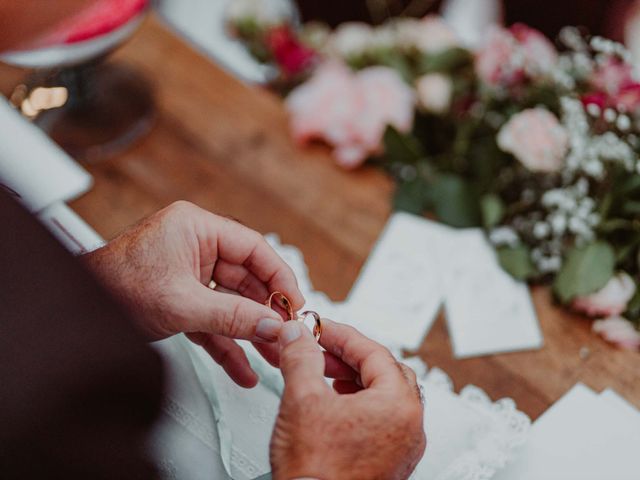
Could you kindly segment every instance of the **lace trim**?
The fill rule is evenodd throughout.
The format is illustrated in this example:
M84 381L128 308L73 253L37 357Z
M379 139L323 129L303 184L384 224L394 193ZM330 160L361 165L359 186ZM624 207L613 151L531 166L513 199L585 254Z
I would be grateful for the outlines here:
M483 415L491 417L487 423L491 427L476 431L475 449L466 452L455 460L447 469L438 476L436 480L487 480L491 478L507 464L515 455L517 451L526 441L531 423L527 415L517 410L515 402L511 398L506 398L493 402L487 394L480 388L473 385L467 385L459 393L460 399L468 406ZM448 375L443 371L437 368L429 369L417 356L403 361L413 367L419 377L431 388L443 389L454 394L453 383Z

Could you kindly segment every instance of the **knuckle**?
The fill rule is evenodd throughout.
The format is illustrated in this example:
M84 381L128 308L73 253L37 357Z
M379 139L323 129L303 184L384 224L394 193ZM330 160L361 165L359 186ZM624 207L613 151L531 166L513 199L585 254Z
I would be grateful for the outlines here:
M399 365L404 375L411 384L415 384L417 381L417 376L415 372L412 368L401 362L399 362Z
M187 201L183 200L179 200L172 203L167 207L164 210L165 213L171 215L180 215L193 210L195 208L195 205Z
M245 314L242 302L237 302L230 311L227 312L223 321L225 331L224 334L232 338L236 338L240 337L243 331Z
M301 385L286 385L283 395L283 400L289 407L297 411L298 416L306 416L311 413L322 404L324 395L317 388L305 384Z

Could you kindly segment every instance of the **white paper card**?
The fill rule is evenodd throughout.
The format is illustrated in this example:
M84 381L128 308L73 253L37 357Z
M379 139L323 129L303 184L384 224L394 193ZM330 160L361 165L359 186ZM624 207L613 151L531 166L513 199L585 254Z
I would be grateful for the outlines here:
M627 412L631 416L635 415L640 416L640 411L632 404L627 400L612 389L605 389L600 395L601 398L607 401L612 405L622 410Z
M440 245L447 235L447 228L415 216L403 213L395 213L390 219L361 272L348 298L346 308L351 322L366 334L391 347L418 348L433 322L440 308L443 296L443 280L440 253Z
M517 461L495 477L496 480L601 480L605 479L626 480L637 480L640 467L637 448L640 443L640 417L599 396L583 385L578 384L533 424L529 440Z
M446 266L446 277L445 308L449 331L455 356L458 358L503 352L539 348L543 342L540 329L527 285L516 281L499 265L493 248L479 229L458 230L447 244L450 249Z

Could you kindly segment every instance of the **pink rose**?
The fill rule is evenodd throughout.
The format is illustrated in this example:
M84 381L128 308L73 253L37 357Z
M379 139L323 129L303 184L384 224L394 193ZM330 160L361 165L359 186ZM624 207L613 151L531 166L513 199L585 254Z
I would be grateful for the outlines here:
M640 83L636 82L633 77L633 69L631 65L619 59L610 57L597 67L593 73L590 82L595 91L587 95L582 99L586 106L585 98L596 104L602 109L608 107L614 108L623 111L632 112L640 108Z
M302 143L315 139L322 140L334 147L334 154L338 163L345 168L354 168L362 164L368 156L380 152L382 147L381 142L386 126L391 125L404 133L412 128L415 100L413 91L399 76L394 70L386 67L370 67L354 73L341 63L329 62L318 68L311 79L292 91L285 103L291 115L291 127L294 138Z
M528 169L535 172L552 172L557 171L563 166L569 142L568 134L553 114L542 107L532 108L513 115L510 119L500 130L497 137L498 146L504 151L512 154Z
M608 283L600 290L592 294L576 298L573 302L572 307L576 310L585 313L590 316L599 316L608 317L617 316L623 313L627 308L628 303L634 295L636 290L636 286L634 281L628 274L621 272L610 279Z
M591 78L591 83L595 89L606 93L610 95L615 95L623 88L633 83L632 72L632 66L620 60L615 58L609 58L596 68Z
M615 316L602 320L598 320L593 323L593 331L601 335L606 340L616 345L621 348L629 350L636 350L640 349L640 333L631 322L620 316Z
M636 83L632 83L623 87L615 94L611 100L612 103L615 108L629 112L633 112L639 108L640 108L640 84Z
M608 99L607 95L602 92L591 92L582 96L581 100L584 106L587 107L590 105L596 105L600 110L604 110L604 109L608 104Z
M549 74L557 63L558 59L558 55L556 49L549 39L540 32L520 23L510 26L510 31L519 44L524 57L524 66L528 76L533 77Z
M481 49L477 52L475 66L478 77L488 85L510 87L520 83L527 79L535 79L549 74L557 63L558 55L552 43L540 32L521 24L515 24L510 29L494 26L489 31Z
M500 27L494 26L490 28L483 46L476 55L475 67L478 77L484 82L490 85L497 85L501 84L510 85L518 82L522 76L522 68L513 64L518 46L516 41L509 31Z

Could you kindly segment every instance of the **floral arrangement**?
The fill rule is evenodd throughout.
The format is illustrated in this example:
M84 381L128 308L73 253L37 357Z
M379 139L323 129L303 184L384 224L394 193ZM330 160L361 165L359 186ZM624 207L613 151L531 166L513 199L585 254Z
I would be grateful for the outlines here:
M640 80L623 46L600 37L589 38L574 28L565 28L555 44L539 32L522 24L491 28L480 48L466 48L441 18L432 15L421 19L395 18L376 28L362 23L345 23L333 31L320 24L295 25L288 17L269 16L250 8L229 18L230 31L247 44L258 60L274 67L274 83L286 97L293 137L300 142L322 141L331 147L338 165L352 170L367 161L388 171L397 181L395 207L417 213L432 212L440 220L455 227L484 227L503 267L517 279L551 283L558 301L597 320L593 329L624 348L640 349Z

